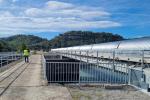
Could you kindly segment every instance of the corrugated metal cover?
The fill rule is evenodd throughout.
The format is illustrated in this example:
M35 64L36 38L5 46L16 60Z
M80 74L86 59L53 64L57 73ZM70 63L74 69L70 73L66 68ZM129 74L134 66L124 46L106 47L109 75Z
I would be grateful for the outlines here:
M107 43L103 43L99 44L94 44L92 50L108 50L117 49L117 48L120 43L121 42L111 42Z
M92 45L83 45L85 46L81 46L80 49L82 51L88 51L92 49Z
M119 49L123 50L121 49L126 50L150 50L150 37L146 37L148 38L144 38L129 40L121 41L121 45L120 43Z

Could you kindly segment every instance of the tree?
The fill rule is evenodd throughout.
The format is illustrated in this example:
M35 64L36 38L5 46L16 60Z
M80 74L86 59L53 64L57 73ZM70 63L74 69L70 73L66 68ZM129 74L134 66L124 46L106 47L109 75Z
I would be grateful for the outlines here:
M3 46L1 42L0 43L0 53L3 49Z
M122 40L125 39L122 36L115 34L103 32L99 32L83 31L70 31L63 34L60 34L60 35L51 40L50 39L51 48L69 47L71 46L86 45L99 43L110 42Z
M21 51L26 50L24 49L28 49L27 48L26 44L22 43L20 50Z

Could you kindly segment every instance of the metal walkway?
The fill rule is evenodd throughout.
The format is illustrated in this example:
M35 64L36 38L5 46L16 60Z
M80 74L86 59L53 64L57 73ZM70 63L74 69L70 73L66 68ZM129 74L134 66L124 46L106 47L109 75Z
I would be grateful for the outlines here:
M30 58L30 63L24 63L24 61L21 62L16 64L17 65L12 66L7 70L3 72L0 73L0 100L52 100L50 99L57 100L71 100L71 97L67 89L67 88L60 86L52 86L54 85L47 86L44 81L42 75L41 57L41 55L32 55Z

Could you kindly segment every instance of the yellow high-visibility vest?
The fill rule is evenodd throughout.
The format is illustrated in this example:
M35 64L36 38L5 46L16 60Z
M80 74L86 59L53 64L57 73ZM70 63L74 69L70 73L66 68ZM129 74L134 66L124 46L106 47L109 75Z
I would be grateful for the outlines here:
M28 50L24 50L24 56L29 56L29 51Z

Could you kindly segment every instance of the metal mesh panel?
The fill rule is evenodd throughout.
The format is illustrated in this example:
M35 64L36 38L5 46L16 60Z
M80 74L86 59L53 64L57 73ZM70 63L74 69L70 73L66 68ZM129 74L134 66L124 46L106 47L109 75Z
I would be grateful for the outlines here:
M63 83L69 82L70 83L75 82L79 82L79 63L73 62L47 62L46 65L46 75L48 82L52 82Z

